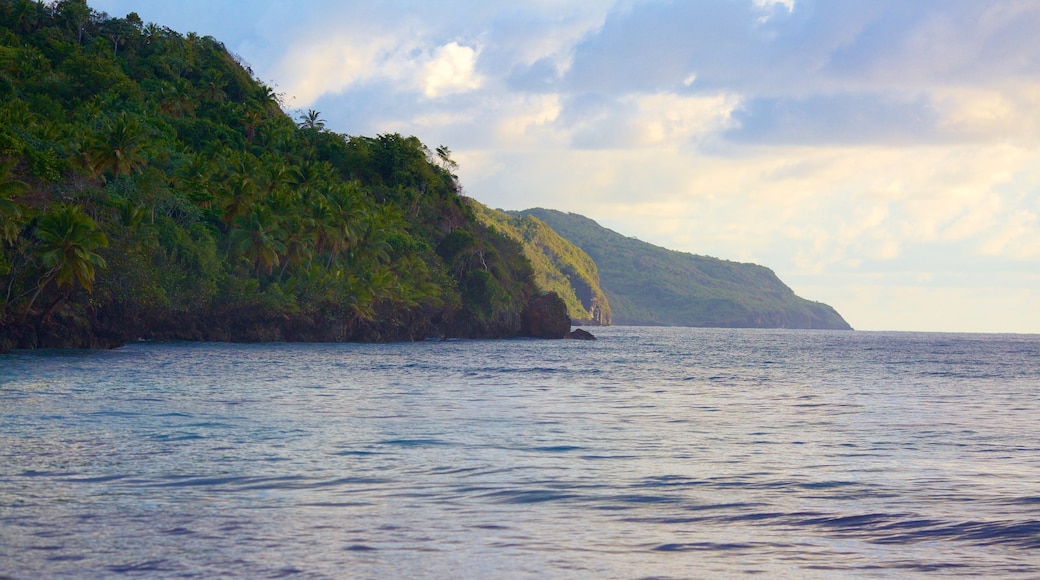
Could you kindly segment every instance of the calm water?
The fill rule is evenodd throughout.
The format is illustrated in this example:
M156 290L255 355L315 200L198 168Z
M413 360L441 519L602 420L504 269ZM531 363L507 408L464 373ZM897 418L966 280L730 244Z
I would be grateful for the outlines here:
M512 340L368 345L138 344L107 352L58 352L0 355L0 577L282 577L320 578L715 577L758 573L767 577L1040 577L1040 336L955 335L635 328L598 329L597 342Z

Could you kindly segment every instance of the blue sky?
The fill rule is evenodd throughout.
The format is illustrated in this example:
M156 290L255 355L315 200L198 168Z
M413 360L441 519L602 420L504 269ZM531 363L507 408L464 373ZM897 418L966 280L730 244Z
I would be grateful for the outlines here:
M495 208L545 207L581 213L621 233L677 250L767 265L802 296L832 304L856 329L1040 333L1040 34L1040 3L1030 0L584 0L480 1L224 0L93 0L91 7L118 17L136 11L145 21L216 37L249 63L257 76L283 94L287 111L319 110L329 130L358 136L398 131L453 150L466 194Z

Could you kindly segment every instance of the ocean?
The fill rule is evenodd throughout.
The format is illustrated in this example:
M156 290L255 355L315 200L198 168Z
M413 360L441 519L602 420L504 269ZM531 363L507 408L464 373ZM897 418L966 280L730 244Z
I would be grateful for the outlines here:
M713 578L752 575L773 578L1040 577L1040 336L616 327L593 329L598 341L470 340L383 344L248 344L138 343L110 351L43 351L0 354L0 578L415 578Z

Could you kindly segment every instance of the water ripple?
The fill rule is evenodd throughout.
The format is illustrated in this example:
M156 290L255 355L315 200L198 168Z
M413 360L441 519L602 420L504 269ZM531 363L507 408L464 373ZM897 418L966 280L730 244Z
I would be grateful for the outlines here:
M1033 434L1040 406L1040 337L685 329L606 328L595 343L539 341L456 341L369 345L136 344L116 351L0 354L0 577L504 577L899 577L1040 577L1040 448Z

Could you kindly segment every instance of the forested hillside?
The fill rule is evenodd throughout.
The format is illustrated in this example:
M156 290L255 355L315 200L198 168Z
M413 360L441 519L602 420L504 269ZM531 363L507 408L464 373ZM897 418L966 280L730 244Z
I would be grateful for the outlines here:
M800 298L769 269L760 265L734 262L669 250L618 234L583 216L546 209L530 209L514 214L535 217L549 225L553 230L585 251L598 264L601 284L611 304L615 325L661 325L678 326L849 329L847 322L830 306Z
M390 134L373 137L347 136L326 130L318 111L286 115L277 94L217 40L142 22L134 13L118 19L94 11L83 1L0 0L0 348L52 346L108 346L139 338L226 340L384 340L447 336L511 336L519 331L521 310L535 292L531 269L518 242L480 225L460 195L449 150L441 146L432 152L416 138Z
M525 254L534 269L535 284L541 291L554 292L563 299L574 324L611 325L612 317L609 302L601 289L597 265L585 252L561 236L542 221L532 216L517 216L487 207L472 199L467 199L481 222L500 231L523 244Z

